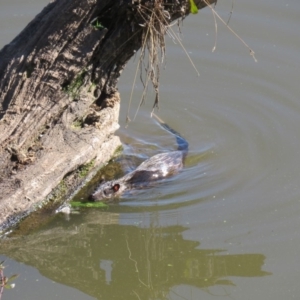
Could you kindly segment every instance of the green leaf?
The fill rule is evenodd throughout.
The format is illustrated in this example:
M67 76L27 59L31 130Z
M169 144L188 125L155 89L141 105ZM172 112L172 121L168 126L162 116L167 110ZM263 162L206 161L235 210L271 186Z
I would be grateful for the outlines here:
M94 28L99 29L103 29L104 27L99 20L97 16L96 18L91 21L90 23Z
M107 208L108 206L108 205L102 202L85 202L73 201L71 202L70 203L71 207L76 208L80 207L89 208Z
M197 14L198 13L198 9L194 1L195 0L189 0L190 2L190 7L191 5L190 10L190 12L193 14Z
M9 289L13 289L15 286L15 284L6 284L4 287L4 288Z
M19 276L19 274L16 274L12 275L12 276L8 278L7 282L9 282L15 279Z

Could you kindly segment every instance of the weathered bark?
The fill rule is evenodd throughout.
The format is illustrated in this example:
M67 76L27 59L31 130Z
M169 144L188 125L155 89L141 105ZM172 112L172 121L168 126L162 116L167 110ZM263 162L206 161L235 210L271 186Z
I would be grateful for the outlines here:
M0 53L0 230L9 218L23 212L45 198L67 173L94 159L98 165L107 161L120 143L119 139L113 135L118 126L119 104L120 100L116 85L119 77L127 61L141 46L144 28L139 25L143 22L143 18L137 14L137 8L140 4L148 6L151 11L151 3L159 1L109 0L56 0L51 3L9 44L4 47ZM171 17L169 22L177 18L186 16L189 11L189 2L185 0L166 0L164 9L168 11ZM206 4L201 0L197 0L197 6L202 9Z

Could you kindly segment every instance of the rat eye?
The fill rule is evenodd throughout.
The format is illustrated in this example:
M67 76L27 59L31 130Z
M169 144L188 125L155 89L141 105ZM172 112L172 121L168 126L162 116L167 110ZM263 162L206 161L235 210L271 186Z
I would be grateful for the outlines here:
M120 186L119 184L115 184L112 188L113 191L116 192L119 190Z

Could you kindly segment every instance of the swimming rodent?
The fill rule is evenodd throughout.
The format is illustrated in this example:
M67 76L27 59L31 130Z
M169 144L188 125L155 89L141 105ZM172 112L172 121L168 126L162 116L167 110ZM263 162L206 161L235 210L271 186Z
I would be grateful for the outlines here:
M184 161L188 151L188 142L177 132L171 128L157 116L153 114L161 127L175 136L178 146L177 150L164 153L157 154L149 158L143 162L134 170L118 179L102 183L89 198L95 201L106 200L119 197L126 191L138 190L151 187L153 183L178 173L183 167Z

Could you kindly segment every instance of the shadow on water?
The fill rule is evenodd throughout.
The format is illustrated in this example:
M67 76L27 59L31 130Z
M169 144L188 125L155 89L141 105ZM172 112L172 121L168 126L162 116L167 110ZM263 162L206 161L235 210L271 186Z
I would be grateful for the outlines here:
M200 249L200 242L183 239L183 232L189 228L178 225L162 227L157 225L156 213L151 215L150 226L146 227L131 225L119 225L121 214L95 211L73 216L67 224L62 216L58 216L47 227L27 236L11 238L1 241L0 252L15 260L34 267L42 274L52 280L77 289L97 299L157 299L167 298L172 289L179 285L186 285L207 291L213 286L220 285L224 287L235 285L233 277L259 277L271 274L262 270L265 258L263 254L227 254L225 249Z

